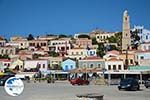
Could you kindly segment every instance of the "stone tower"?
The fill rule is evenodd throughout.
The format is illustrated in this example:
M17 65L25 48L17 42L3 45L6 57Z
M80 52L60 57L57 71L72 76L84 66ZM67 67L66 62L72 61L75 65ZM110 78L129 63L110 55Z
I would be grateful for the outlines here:
M130 34L131 36L130 31L130 20L127 10L125 10L123 14L123 24L122 37L122 50L124 50L128 49L128 46L130 49L131 45L131 38Z

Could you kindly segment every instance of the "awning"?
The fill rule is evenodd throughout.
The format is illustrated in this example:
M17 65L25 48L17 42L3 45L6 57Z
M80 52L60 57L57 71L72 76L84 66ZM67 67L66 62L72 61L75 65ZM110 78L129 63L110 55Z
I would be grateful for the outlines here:
M78 69L74 69L69 72L71 73L95 73L103 70L101 69L103 68L76 68Z

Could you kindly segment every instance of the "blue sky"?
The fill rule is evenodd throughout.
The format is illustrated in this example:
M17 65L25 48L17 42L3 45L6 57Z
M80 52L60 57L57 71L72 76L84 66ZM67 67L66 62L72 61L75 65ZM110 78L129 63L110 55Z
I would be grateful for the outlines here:
M102 29L106 31L121 31L122 29L122 19L123 11L127 9L129 13L131 22L131 28L135 25L144 25L146 29L150 29L150 0L0 0L0 35L5 37L16 36L28 36L29 33L32 33L34 36L43 35L46 33L61 34L74 34L80 32L90 32L96 28Z

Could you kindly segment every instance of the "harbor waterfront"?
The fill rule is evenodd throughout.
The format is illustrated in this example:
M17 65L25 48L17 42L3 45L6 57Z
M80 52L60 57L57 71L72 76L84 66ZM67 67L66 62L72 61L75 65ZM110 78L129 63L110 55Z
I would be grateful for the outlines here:
M5 91L3 87L0 87L0 96L2 100L82 100L76 97L77 94L92 93L98 93L104 95L104 100L134 100L132 99L141 100L149 100L150 96L150 89L148 88L149 89L145 88L142 84L139 91L120 91L117 89L117 85L109 85L111 86L103 85L94 85L94 84L79 86L77 85L73 86L67 81L57 81L53 84L48 84L45 82L40 82L34 83L33 81L29 83L25 82L24 81L25 87L23 92L20 96L16 97L9 96ZM84 100L86 99L82 99Z
M149 23L150 13L146 13L150 11L150 0L126 0L12 0L0 0L0 10L1 14L0 19L0 100L135 100L150 100L150 25Z

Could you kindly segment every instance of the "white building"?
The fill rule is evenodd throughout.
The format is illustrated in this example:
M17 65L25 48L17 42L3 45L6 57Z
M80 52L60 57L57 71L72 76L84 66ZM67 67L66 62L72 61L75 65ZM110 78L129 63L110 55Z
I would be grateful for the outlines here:
M11 64L11 60L5 59L0 59L0 65L7 67L10 67Z
M74 58L79 60L80 59L84 59L82 58L93 56L97 56L96 52L96 48L92 48L88 49L87 48L77 47L79 48L75 48L68 50L68 55L67 53L66 57Z
M96 40L98 43L102 43L107 42L107 38L108 38L115 35L115 33L105 32L101 32L97 34L96 35Z
M66 38L68 39L64 38L60 38L62 39L55 40L51 40L49 43L49 49L50 51L54 51L60 54L60 56L64 56L68 51L69 50L71 49L70 39Z
M23 70L23 61L19 59L17 59L13 61L12 62L9 68L13 69L18 66L19 68L19 70Z
M105 61L105 69L109 71L115 71L124 70L124 68L123 61L119 59L114 58L110 58L112 59L107 59L109 60Z
M141 43L150 42L150 30L145 29L144 26L134 26L134 29L133 27L132 31L136 31L137 29L138 35L140 37L140 41Z
M48 67L48 60L42 59L38 59L36 60L25 60L24 63L24 69L30 70L31 69L37 68L38 66L39 70L43 71L47 71Z
M143 66L149 66L150 64L150 51L138 51L137 53L136 51L135 59L138 64L138 65Z
M0 40L0 47L3 46L5 46L6 42L5 40Z
M16 48L11 46L6 46L4 47L0 47L0 54L2 55L6 54L7 55L13 54L12 55L16 54Z
M147 43L141 43L139 49L143 51L145 51L150 50L150 42L145 42Z

